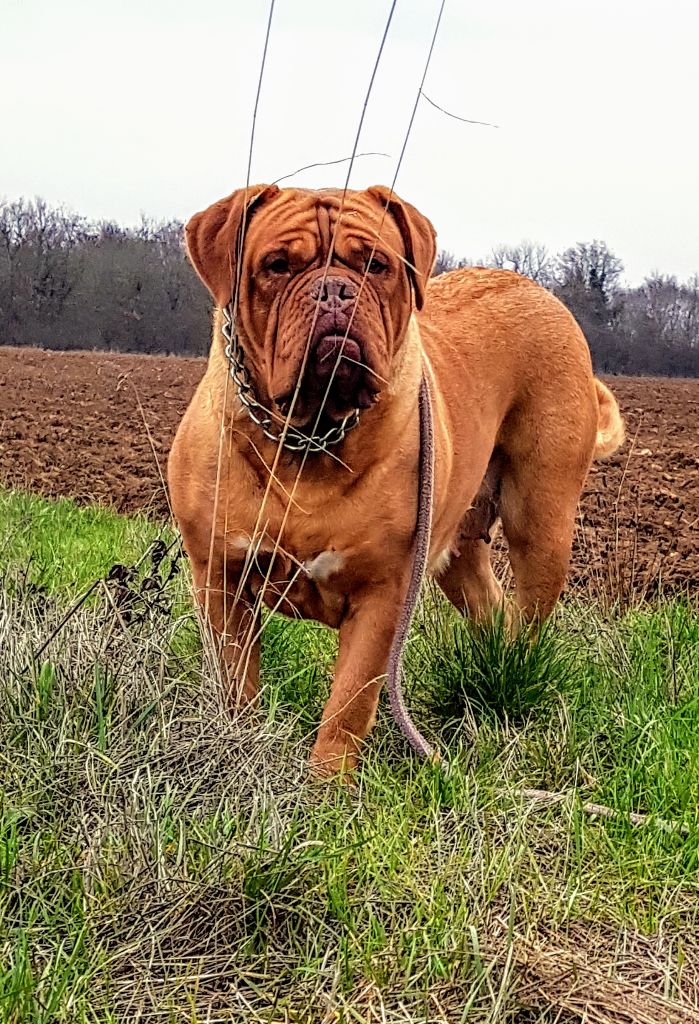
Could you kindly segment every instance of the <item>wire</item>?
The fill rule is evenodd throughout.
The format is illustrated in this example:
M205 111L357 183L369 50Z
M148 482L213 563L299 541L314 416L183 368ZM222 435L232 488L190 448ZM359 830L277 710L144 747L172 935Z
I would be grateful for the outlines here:
M446 115L452 118L465 123L475 125L491 127L496 129L500 127L493 123L465 118L448 111L436 103L421 90L421 96L424 99L435 108Z
M340 164L354 159L375 156L390 158L390 154L379 152L365 152L337 159L311 163L298 168L294 171L284 175L276 179L272 184L278 184L307 170Z

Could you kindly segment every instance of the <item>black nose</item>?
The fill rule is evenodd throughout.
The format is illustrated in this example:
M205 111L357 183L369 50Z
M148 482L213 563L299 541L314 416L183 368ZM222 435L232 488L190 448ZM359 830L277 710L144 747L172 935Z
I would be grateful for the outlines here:
M311 286L311 297L314 301L318 301L322 304L330 307L341 306L356 299L357 295L357 287L350 279L339 276L331 276L318 280Z

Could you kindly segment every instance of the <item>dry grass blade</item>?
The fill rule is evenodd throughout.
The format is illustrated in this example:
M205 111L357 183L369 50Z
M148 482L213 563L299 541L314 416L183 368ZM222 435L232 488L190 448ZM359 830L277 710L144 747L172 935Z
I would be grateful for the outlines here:
M650 825L668 833L677 832L684 835L689 833L688 826L646 814L631 812L624 813L605 805L589 801L582 801L581 806L583 813L592 817L600 817L610 819L622 819L637 827ZM574 797L576 792L566 793L524 788L517 794L524 799L551 806L562 803Z

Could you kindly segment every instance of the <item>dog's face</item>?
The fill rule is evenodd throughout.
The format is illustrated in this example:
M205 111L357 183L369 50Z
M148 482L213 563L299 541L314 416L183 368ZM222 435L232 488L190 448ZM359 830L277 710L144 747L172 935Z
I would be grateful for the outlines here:
M355 408L368 408L377 401L390 376L393 358L403 339L414 303L420 309L435 257L435 231L425 216L381 186L345 194L335 190L311 191L256 185L236 192L193 217L186 226L187 247L193 265L220 307L232 301L237 283L236 326L258 394L285 414L291 409L291 422L298 426L312 422L321 410L329 419L338 420Z

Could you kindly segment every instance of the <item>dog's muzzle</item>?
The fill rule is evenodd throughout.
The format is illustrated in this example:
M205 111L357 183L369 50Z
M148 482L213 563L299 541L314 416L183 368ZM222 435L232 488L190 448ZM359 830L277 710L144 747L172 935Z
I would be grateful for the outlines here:
M225 351L230 376L235 386L237 397L253 422L259 426L265 437L289 451L311 453L328 451L332 446L340 444L348 432L356 427L359 421L359 409L353 409L339 422L320 432L306 433L297 429L287 422L281 420L274 410L267 408L257 399L245 364L243 351L236 332L232 304L222 308L222 334L227 343Z
M315 280L310 290L310 297L314 305L315 324L310 343L309 354L301 388L306 396L328 401L330 406L352 408L369 408L376 400L377 390L370 387L371 375L365 361L361 339L353 331L353 320L359 288L351 279L338 274Z
M308 371L319 385L326 384L333 379L342 390L350 389L357 383L363 372L361 360L362 352L359 344L354 340L341 334L327 334L319 338L313 345L308 366Z

